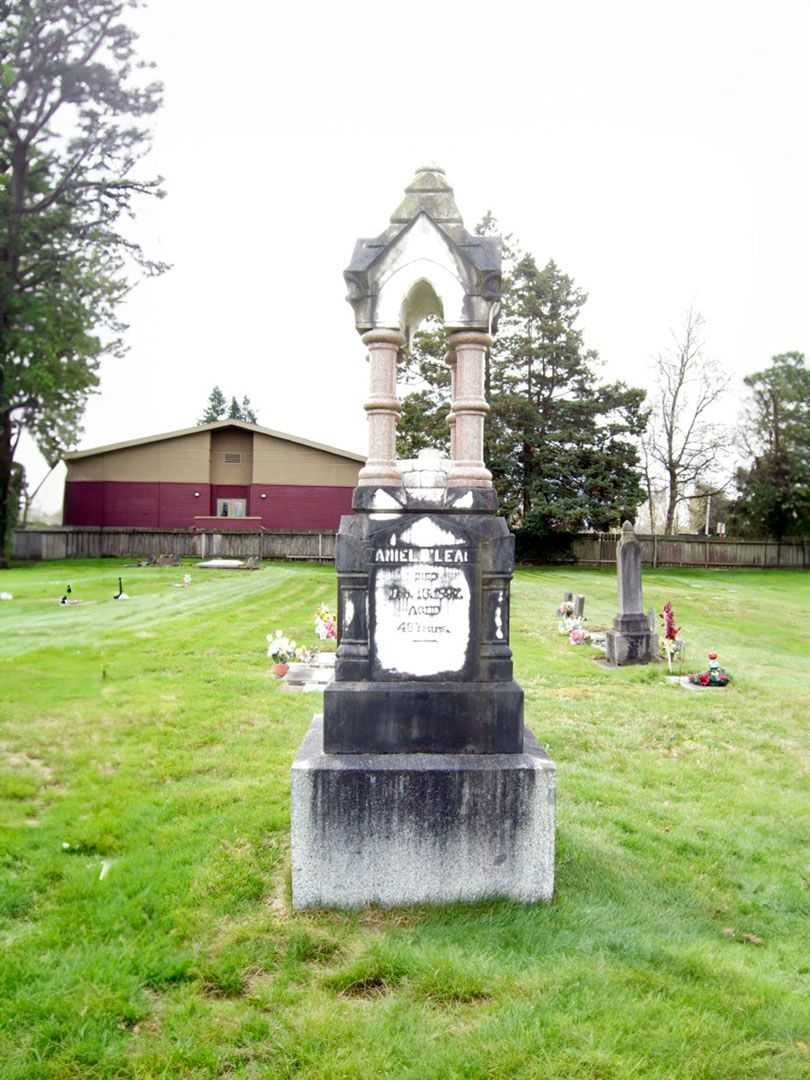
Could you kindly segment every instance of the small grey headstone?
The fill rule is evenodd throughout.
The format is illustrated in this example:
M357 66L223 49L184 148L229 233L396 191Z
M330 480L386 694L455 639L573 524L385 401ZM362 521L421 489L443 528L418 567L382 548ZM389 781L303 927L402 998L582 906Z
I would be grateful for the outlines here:
M585 596L580 594L576 596L574 603L574 617L579 619L584 617L585 603Z
M613 628L607 632L606 639L607 662L612 665L623 666L627 664L657 662L658 645L654 627L651 628L649 615L644 613L642 594L642 556L641 545L634 533L631 522L627 521L623 524L621 538L617 548L618 613L613 622Z

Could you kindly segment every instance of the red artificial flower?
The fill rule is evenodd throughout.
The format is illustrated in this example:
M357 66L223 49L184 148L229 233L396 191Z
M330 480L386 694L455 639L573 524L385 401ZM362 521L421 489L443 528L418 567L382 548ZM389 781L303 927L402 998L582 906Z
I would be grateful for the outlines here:
M706 686L709 682L709 673L701 673L699 677L701 686Z
M674 641L681 629L675 626L675 619L671 601L669 601L664 605L662 617L664 622L665 634L665 638Z

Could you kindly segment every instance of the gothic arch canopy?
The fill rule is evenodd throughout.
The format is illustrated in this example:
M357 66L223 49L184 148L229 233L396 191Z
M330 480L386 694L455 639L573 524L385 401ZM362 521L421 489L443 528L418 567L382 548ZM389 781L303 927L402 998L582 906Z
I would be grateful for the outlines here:
M426 314L440 314L449 330L475 330L495 332L501 291L501 243L499 238L479 237L466 232L452 192L441 168L428 167L418 170L385 231L377 237L359 240L344 276L350 291L347 298L355 311L356 329L362 334L375 329L397 330L409 338Z

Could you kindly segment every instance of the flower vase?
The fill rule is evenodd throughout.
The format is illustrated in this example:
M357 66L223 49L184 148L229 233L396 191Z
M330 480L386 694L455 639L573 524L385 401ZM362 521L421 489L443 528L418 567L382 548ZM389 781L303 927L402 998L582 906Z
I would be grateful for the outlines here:
M272 666L273 673L278 678L283 678L287 673L289 669L289 665L286 663L274 663Z

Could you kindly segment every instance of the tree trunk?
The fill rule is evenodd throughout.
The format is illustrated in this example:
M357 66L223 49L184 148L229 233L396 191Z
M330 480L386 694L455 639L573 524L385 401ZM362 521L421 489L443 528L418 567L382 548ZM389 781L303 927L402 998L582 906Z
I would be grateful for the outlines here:
M664 531L666 535L672 535L674 531L675 518L678 504L677 479L674 475L670 474L669 478L668 493L668 501L665 528Z
M11 417L9 412L4 412L0 420L0 569L8 568L11 556L12 526L16 517L15 509L12 505L12 472L13 458Z

